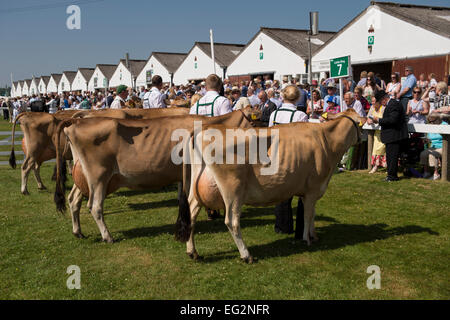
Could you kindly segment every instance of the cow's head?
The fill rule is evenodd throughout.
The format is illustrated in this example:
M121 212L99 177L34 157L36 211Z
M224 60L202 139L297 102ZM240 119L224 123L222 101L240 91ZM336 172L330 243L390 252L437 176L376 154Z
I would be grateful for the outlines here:
M357 133L357 143L360 143L361 139L362 129L362 127L366 121L366 117L360 117L354 109L350 108L346 110L346 111L335 114L330 114L326 113L322 114L321 120L320 121L322 122L331 120L335 120L341 118L346 118L353 122L353 126L354 126Z

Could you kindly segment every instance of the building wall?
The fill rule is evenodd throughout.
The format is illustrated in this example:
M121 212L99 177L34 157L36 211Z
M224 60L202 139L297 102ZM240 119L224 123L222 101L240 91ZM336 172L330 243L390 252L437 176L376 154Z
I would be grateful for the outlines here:
M26 82L24 82L24 84L22 88L22 96L25 95L29 96L29 88Z
M151 75L154 76L154 75L158 75L162 77L164 83L165 82L170 83L171 79L170 73L168 71L154 56L151 56L147 63L143 69L140 73L136 80L136 85L139 89L140 86L145 86L147 85L146 76L147 71L152 71Z
M41 78L38 85L37 84L39 92L43 94L46 94L47 92L47 88L43 80Z
M393 61L392 66L392 72L399 72L401 76L404 76L404 70L406 66L412 66L414 69L414 73L417 79L421 73L425 74L427 78L430 73L435 73L437 81L448 81L449 70L450 66L449 61L450 55L442 55L444 56L429 57L425 58L413 59L407 59L397 60Z
M17 85L14 93L16 97L18 97L22 96L22 88L20 84L18 83Z
M125 85L129 87L130 87L134 84L132 84L131 74L122 62L120 62L110 80L109 87L111 88L115 88L119 86L120 85Z
M213 66L212 59L207 55L199 48L195 46L187 57L182 63L176 71L173 80L175 85L187 84L189 80L198 79L205 79L209 75L213 73ZM216 68L216 73L219 77L223 78L223 69L215 62ZM198 59L195 62L195 56Z
M274 73L274 79L281 80L284 75L292 75L305 73L305 63L303 59L285 47L262 32L260 32L255 38L231 64L228 68L227 72L227 76L234 76L255 73ZM261 60L260 58L260 53L264 54ZM262 44L263 50L259 50Z
M63 92L65 92L72 91L70 83L64 74L63 74L60 81L58 85L58 92L59 94Z
M40 93L40 91L39 90L35 79L32 79L31 84L29 90L30 95L36 94L36 95Z
M104 75L97 66L93 74L89 80L88 85L88 90L91 91L95 91L95 89L103 89L105 88L104 83L105 76ZM94 86L95 82L95 78L97 78L97 84L98 85Z
M87 90L88 84L87 86L87 81L83 76L80 71L77 71L77 73L74 80L72 84L72 90L75 91L80 91L84 92Z
M313 57L313 61L328 60L332 58L350 55L352 64L357 64L386 61L415 57L441 55L449 53L450 43L450 39L444 37L411 24L382 12L375 6L370 6L362 16L344 31L320 50ZM369 52L368 45L369 28L372 24L375 31L369 35L374 35L374 44L372 49L372 53Z
M50 77L49 84L48 82L47 88L47 92L50 93L57 93L58 91L58 84L54 81L53 77Z

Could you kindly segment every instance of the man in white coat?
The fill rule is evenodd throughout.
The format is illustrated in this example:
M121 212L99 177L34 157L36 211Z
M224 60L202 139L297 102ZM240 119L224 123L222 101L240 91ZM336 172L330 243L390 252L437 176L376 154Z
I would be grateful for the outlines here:
M163 87L163 82L161 76L157 75L156 75L152 77L152 87L150 91L149 90L148 101L148 108L165 108L167 107L164 101L165 97L165 96L161 91ZM145 102L145 96L144 98L144 104Z

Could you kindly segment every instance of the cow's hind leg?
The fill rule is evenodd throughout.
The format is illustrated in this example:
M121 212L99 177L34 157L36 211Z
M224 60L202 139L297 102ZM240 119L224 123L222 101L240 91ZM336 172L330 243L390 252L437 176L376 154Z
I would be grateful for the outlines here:
M314 214L314 209L315 201L311 198L306 196L303 198L304 210L304 225L303 240L306 241L308 246L311 245L311 240L310 236L311 226L314 222L313 218Z
M38 187L39 190L46 190L46 188L42 182L40 175L40 164L36 162L33 167L33 169L35 177Z
M74 236L81 239L81 238L85 238L81 231L80 218L80 212L82 201L82 194L79 188L75 185L74 185L68 197L70 208L72 219L73 232L72 232Z
M103 204L106 194L106 185L108 184L102 182L98 184L94 190L89 194L93 194L93 197L90 196L89 202L90 200L92 204L91 213L99 229L102 236L103 241L110 243L113 243L113 239L104 221L103 210Z
M190 209L191 221L191 225L190 236L187 242L186 243L186 252L190 258L196 260L200 258L197 251L196 251L194 239L194 235L195 223L201 208L201 207L198 202L193 195L190 195L188 200Z
M316 233L315 228L315 218L316 214L315 205L313 205L313 214L311 219L310 230L309 234L312 239L312 241L317 242L319 239Z
M28 176L33 166L30 159L26 157L21 167L21 190L22 194L27 195L29 195L29 193L27 189Z
M240 253L240 256L243 261L247 263L253 263L253 258L250 254L242 238L240 227L241 204L237 201L234 201L230 204L226 204L226 210L225 223L229 230L237 246Z

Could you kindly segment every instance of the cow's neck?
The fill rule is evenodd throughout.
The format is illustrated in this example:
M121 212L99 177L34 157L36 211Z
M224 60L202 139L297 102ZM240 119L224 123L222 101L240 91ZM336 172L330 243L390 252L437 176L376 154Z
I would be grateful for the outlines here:
M326 123L325 136L331 150L331 154L336 157L339 161L342 157L345 152L354 144L357 138L358 133L351 120L343 117L337 119Z
M236 111L220 116L212 117L210 118L211 123L222 123L228 126L233 127L240 127L244 126L245 123L248 123L248 126L251 126L247 119L244 116L242 112L238 111Z

